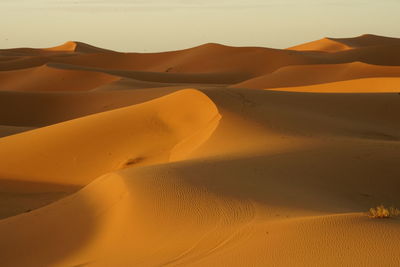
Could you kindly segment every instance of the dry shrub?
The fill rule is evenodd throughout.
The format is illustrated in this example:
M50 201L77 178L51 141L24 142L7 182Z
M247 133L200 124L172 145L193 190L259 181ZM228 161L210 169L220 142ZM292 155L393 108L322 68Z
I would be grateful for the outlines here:
M388 208L385 208L384 205L380 205L375 208L371 208L368 213L368 216L371 218L378 218L378 219L395 217L400 216L400 210L396 208L392 207Z

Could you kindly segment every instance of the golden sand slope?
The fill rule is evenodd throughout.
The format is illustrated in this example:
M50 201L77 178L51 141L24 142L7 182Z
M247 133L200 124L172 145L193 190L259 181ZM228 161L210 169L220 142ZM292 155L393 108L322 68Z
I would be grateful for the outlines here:
M2 160L0 164L0 177L13 180L55 183L75 185L84 185L103 173L134 165L145 165L179 159L184 152L190 151L190 147L184 147L187 145L196 147L217 125L219 118L217 110L213 103L200 93L193 90L183 90L168 96L145 103L88 116L0 139L0 156Z
M370 219L364 212L379 204L399 206L400 170L397 165L400 154L399 39L365 35L357 38L327 39L285 50L250 47L231 47L215 44L208 44L185 50L161 53L120 53L73 41L48 49L16 49L0 50L0 157L0 257L2 266L346 266L400 266L399 248L400 220L396 218L381 220Z
M301 51L315 51L332 52L336 52L351 49L351 47L343 43L339 42L332 38L325 38L318 40L288 48L288 49L292 50Z
M295 129L283 129L277 134L275 129L284 121L305 120L315 120L313 113L303 115L305 119L300 119L298 114L307 99L311 102L322 102L319 111L328 112L327 103L335 106L347 97L342 95L335 100L324 96L303 94L301 105L288 109L284 105L300 99L294 95L290 98L282 98L285 94L270 93L261 99L262 92L241 93L257 104L265 102L272 96L271 102L276 102L280 97L283 102L274 108L276 113L280 113L284 116L276 122L263 129L264 135L256 139L253 130L246 131L246 124L236 125L243 135L250 134L256 143L265 137L263 150L253 154L254 149L237 155L144 167L130 168L125 171L103 176L75 195L49 206L27 214L8 219L8 224L1 226L4 243L12 244L33 254L28 258L14 257L12 248L4 251L5 263L11 266L28 264L70 266L85 264L92 266L114 265L118 266L131 265L156 266L168 264L201 266L236 265L261 265L268 263L284 266L295 264L305 265L312 260L315 264L334 263L339 254L346 263L360 263L373 265L384 260L384 264L396 264L398 259L391 256L398 248L396 237L399 232L397 221L372 221L362 214L352 212L364 210L378 200L397 203L398 173L396 159L399 155L398 143L366 138L360 133L354 133L354 139L343 138L325 139L320 134L309 139L307 132L303 136L289 135L294 130L314 132L306 127L292 125ZM217 91L207 93L230 113L246 112L245 119L270 120L271 115L263 109L254 110L250 107L240 110L240 99L227 93L223 95ZM329 112L319 122L322 131L323 122L333 125L330 134L335 134L335 129L346 124L335 118L329 119ZM284 139L279 146L272 151L267 140L277 135ZM377 249L382 257L367 258L366 254ZM17 225L27 225L18 229L19 238L7 234L16 230ZM372 97L363 97L363 102L367 107L373 101ZM349 113L364 113L361 107L355 106ZM369 116L363 116L366 124L376 125ZM212 150L214 145L206 143L202 150ZM221 125L224 129L229 122L224 122L224 111ZM386 175L382 181L381 169L386 169ZM391 98L381 96L383 104ZM388 184L383 193L380 184ZM63 246L57 246L57 240L63 240ZM227 133L219 134L221 138L228 138ZM332 255L332 245L338 250ZM390 112L382 110L382 117ZM361 128L353 124L354 131Z

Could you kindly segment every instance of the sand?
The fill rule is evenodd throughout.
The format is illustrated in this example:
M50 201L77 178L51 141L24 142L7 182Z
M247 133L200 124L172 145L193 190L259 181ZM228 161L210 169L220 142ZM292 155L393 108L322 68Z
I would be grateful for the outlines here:
M399 187L400 129L400 39L371 35L353 38L327 38L283 50L257 47L232 47L215 44L207 44L184 50L159 53L121 53L78 42L70 42L50 48L23 48L0 50L0 266L396 266L400 265L399 249L400 218L370 219L366 213L369 208L382 204L400 207Z

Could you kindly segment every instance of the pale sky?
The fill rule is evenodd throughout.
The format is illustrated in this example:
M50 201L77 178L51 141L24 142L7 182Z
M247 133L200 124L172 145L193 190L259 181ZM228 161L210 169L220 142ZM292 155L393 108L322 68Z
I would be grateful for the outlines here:
M293 45L326 37L352 37L367 33L396 37L400 37L400 0L248 0L94 0L0 0L0 48L23 47L49 47L61 44L68 40L80 41L102 47L119 51L146 52L174 50L191 47L205 43L213 42L237 46L260 46L278 48L285 48Z

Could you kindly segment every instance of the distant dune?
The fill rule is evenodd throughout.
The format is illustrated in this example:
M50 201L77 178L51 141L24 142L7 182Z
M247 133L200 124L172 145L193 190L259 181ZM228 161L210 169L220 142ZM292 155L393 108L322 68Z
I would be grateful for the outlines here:
M88 53L110 53L115 52L115 51L104 49L80 42L70 41L67 42L59 46L51 47L53 48L42 49L38 49L38 51L43 51L62 52L67 52Z
M400 207L400 141L400 39L373 35L363 35L355 38L326 38L282 50L259 47L233 47L210 43L183 50L158 53L122 53L72 41L50 48L20 48L0 50L0 266L340 266L400 266L399 218L371 219L365 212L379 204Z
M314 41L305 44L301 44L287 49L293 50L304 51L310 50L313 51L336 52L344 50L349 50L357 48L366 47L381 46L400 45L400 39L369 34L365 34L357 37L351 38L324 38L320 40Z
M400 77L400 66L390 66L374 65L358 62L351 62L353 63L337 64L303 65L290 66L281 68L275 72L257 77L231 86L232 87L255 88L275 88L293 86L300 86L350 80L354 79L378 77Z

